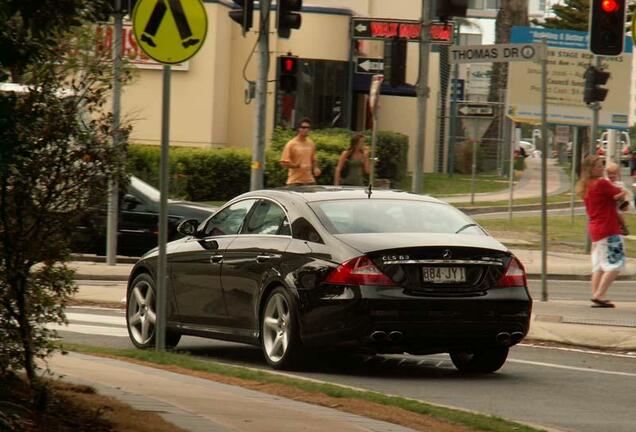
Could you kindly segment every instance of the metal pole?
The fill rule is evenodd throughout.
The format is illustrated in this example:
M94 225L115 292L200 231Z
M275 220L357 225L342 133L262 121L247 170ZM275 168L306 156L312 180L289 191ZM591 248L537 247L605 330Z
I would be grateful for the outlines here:
M514 178L514 151L516 147L520 140L521 134L521 128L515 128L514 146L511 141L510 150L509 173L509 202L508 206L509 220L512 221L513 215L513 200Z
M123 15L121 12L121 0L116 0L114 17L113 72L113 144L116 148L120 143L120 138L118 130L120 126L121 98L121 84L120 80L121 72L121 55L123 20ZM116 265L117 257L117 241L119 202L119 191L117 179L112 179L109 183L109 193L107 218L106 264L110 266Z
M254 137L252 149L252 162L251 167L250 190L258 190L264 188L265 143L266 127L267 93L267 85L269 66L269 20L270 0L260 0L260 18L261 22L258 42L259 52L258 75L256 85L256 100L257 108L255 116L255 120L256 126L254 132Z
M428 0L422 0L421 15L421 20L422 26L420 40L420 51L419 76L416 89L417 93L417 107L418 123L415 154L415 162L412 183L412 192L417 193L422 193L422 182L423 160L425 144L425 134L427 119L427 107L430 90L428 86L430 47L429 32L431 17L432 2Z
M578 159L578 128L579 127L575 126L573 132L572 148L571 165L571 198L570 202L571 216L571 223L574 223L574 211L575 193L576 171L576 166Z
M471 204L473 204L474 200L476 184L477 155L477 150L478 120L473 120L474 124L473 132L472 155L472 162L471 185Z
M457 128L458 124L457 120L458 98L459 66L456 62L453 66L453 74L452 81L455 85L450 87L453 88L450 111L450 131L448 151L448 171L449 177L453 177L454 173L456 140L457 136ZM457 24L456 26L455 39L455 44L459 44L459 38L461 25Z
M617 137L616 130L612 129L609 129L607 135L607 141L605 157L606 159L606 167L608 162L619 163L620 168L620 160L617 156Z
M162 107L161 146L160 177L160 198L159 221L159 255L157 284L156 333L156 351L165 351L166 308L167 298L167 259L166 250L168 222L167 205L167 198L169 187L169 171L168 167L169 151L170 102L171 80L171 65L163 65Z
M377 106L376 106L373 113L372 137L371 150L371 164L369 178L369 183L372 187L374 185L375 175L375 170L376 160L375 153L376 155L377 137L377 125L378 121Z
M497 174L500 178L503 174L504 137L503 135L505 119L505 89L500 89L499 100L503 103L499 107L498 115L499 117L499 134L497 146L496 164L497 168Z
M590 133L589 154L592 155L596 154L596 143L598 134L599 112L601 107L599 102L594 102L589 106L592 110L592 121ZM589 236L589 233L586 226L585 233L585 252L590 254L591 248L591 240ZM599 56L595 56L594 59L595 67L601 67L601 59Z
M542 70L541 79L542 79L541 102L542 141L543 147L542 151L541 170L541 224L542 228L541 245L541 271L542 293L542 301L548 301L547 282L547 189L547 156L548 144L547 121L547 51L547 40L543 39L544 49L544 57L541 62Z

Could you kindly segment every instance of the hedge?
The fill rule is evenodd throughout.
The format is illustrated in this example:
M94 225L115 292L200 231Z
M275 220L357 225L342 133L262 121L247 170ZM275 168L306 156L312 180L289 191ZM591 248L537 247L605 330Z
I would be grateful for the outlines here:
M172 197L196 201L226 200L249 190L250 176L251 152L246 149L206 149L187 147L171 147L169 153L170 193ZM393 184L397 184L405 176L408 141L406 136L390 132L383 131L378 133L377 168L377 178L389 178ZM311 136L316 142L318 163L322 172L317 179L318 184L333 184L334 172L341 151L348 147L351 134L349 130L337 129L313 131ZM130 173L155 186L159 184L160 146L131 144L128 148L127 166ZM265 187L272 188L284 185L287 177L287 170L278 163L282 147L293 135L293 131L275 130L271 148L266 152Z

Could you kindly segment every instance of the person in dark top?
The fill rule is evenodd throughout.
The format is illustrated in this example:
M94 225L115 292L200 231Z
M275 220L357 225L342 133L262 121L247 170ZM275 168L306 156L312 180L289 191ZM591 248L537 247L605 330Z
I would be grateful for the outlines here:
M365 186L365 174L368 175L371 169L371 164L368 151L365 145L365 139L364 135L357 133L351 138L350 147L341 153L335 172L334 185Z

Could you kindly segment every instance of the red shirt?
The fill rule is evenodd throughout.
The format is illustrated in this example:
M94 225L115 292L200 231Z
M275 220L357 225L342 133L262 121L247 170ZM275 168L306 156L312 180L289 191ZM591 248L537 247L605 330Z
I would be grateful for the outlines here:
M616 187L608 180L604 178L590 181L584 199L586 210L589 220L588 228L592 243L613 235L621 235L621 230L617 212L616 203L613 197L621 192L621 189Z

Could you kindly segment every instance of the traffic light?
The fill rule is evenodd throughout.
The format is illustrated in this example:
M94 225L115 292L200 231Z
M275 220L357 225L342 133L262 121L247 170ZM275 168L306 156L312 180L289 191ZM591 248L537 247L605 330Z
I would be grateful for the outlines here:
M297 78L299 66L298 67L299 60L297 56L287 55L285 56L280 56L278 65L279 77L278 82L280 91L284 93L292 93L296 92L298 79Z
M591 52L598 55L612 56L621 55L623 48L626 13L625 0L592 0L590 11L589 38L589 44Z
M436 5L436 16L442 20L446 20L451 17L465 17L468 4L468 0L437 0Z
M254 0L233 0L239 6L233 10L228 13L231 19L241 25L242 30L242 34L244 37L246 33L253 25L253 18Z
M302 0L278 0L277 9L277 32L279 37L284 38L289 38L292 29L300 29L302 21L301 14L297 12L300 11L302 7Z
M384 75L385 79L393 88L405 84L406 72L407 44L407 39L403 38L393 38L385 41L384 54Z
M610 73L593 66L588 66L588 67L584 75L585 80L584 97L584 102L587 104L604 101L608 93L608 89L599 87L606 84L610 76Z

